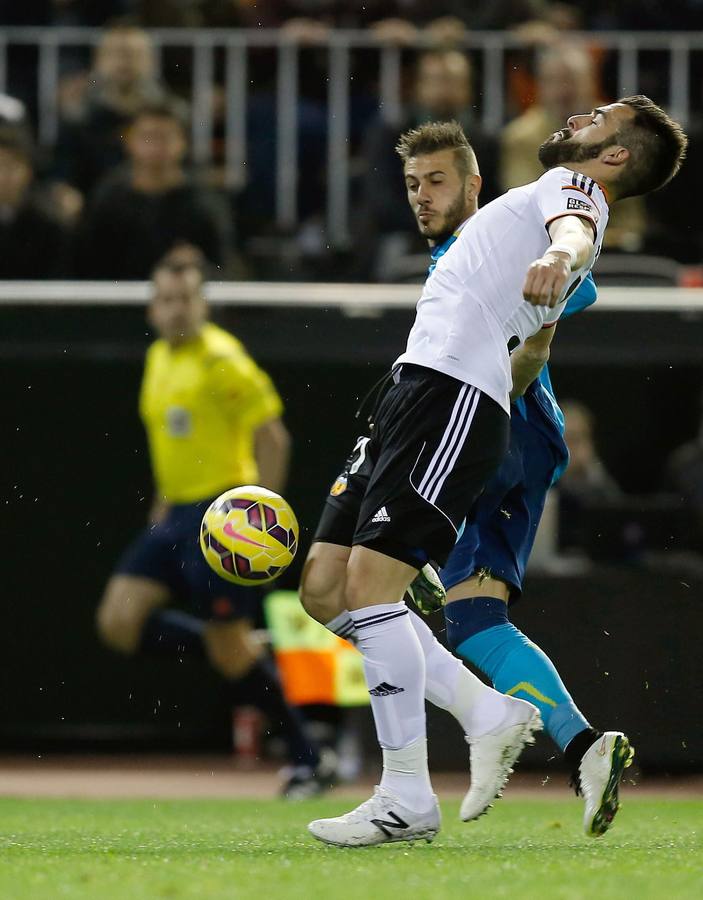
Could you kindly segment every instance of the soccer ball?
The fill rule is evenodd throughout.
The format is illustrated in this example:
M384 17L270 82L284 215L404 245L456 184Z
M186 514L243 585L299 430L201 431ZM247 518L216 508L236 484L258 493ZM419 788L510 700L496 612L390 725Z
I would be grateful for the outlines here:
M294 559L298 544L299 528L296 517L287 501L276 493L256 485L247 485L228 490L213 501L204 514L200 530L200 545L208 565L221 577L236 584L248 586L259 585L271 581L282 573Z

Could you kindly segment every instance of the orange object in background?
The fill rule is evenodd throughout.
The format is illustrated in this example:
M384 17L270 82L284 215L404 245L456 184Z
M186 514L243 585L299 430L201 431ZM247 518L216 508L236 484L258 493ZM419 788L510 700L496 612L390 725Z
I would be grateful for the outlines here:
M295 705L311 705L356 706L369 704L369 699L361 656L353 646L330 632L308 616L302 607L295 591L275 591L265 597L264 610L271 642L287 699Z

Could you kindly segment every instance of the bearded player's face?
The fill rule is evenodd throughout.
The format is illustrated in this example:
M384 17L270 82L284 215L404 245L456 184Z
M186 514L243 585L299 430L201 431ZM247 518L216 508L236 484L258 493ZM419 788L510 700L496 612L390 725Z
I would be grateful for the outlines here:
M420 233L430 241L452 233L471 213L467 196L467 179L462 177L457 168L454 150L449 149L409 158L406 163L404 171L408 201L415 216Z
M603 151L617 143L617 131L635 115L631 108L621 103L616 103L594 109L591 113L571 116L567 121L566 127L551 135L540 147L538 153L540 161L547 169L566 164L574 164L599 158Z

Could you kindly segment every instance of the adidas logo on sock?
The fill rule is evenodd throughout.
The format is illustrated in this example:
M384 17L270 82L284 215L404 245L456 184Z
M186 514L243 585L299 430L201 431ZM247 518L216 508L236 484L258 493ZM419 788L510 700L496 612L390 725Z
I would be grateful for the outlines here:
M399 693L404 692L404 688L394 686L385 682L382 682L374 688L369 690L369 694L373 696L379 696L377 697L387 696Z
M385 506L382 506L373 517L371 521L372 523L391 522L390 516L389 516Z

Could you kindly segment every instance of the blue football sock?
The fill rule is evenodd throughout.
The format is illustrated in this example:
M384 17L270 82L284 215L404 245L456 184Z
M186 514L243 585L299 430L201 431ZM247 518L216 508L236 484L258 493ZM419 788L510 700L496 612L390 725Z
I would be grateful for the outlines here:
M492 597L479 597L452 602L446 606L447 635L450 645L461 657L470 662L488 676L498 691L530 701L539 708L546 730L563 752L569 742L590 725L575 705L552 662L543 651L509 621L506 602Z

